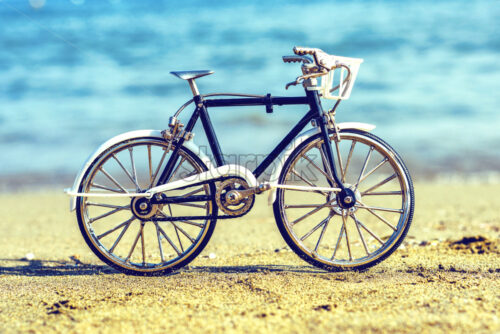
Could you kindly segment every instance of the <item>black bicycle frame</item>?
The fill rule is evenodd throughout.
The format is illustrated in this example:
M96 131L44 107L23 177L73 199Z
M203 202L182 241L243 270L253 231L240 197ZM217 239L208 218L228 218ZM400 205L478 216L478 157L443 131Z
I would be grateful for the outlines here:
M324 143L329 143L329 138L328 129L326 121L324 117L319 95L317 91L310 91L306 90L306 96L298 97L273 97L269 94L264 97L258 97L218 99L205 99L200 95L194 96L194 102L196 107L185 129L188 133L192 131L198 119L201 119L204 131L206 135L217 167L225 165L224 157L222 152L208 113L207 108L214 107L253 106L261 105L265 106L268 113L273 111L273 105L309 105L310 109L261 163L256 168L253 173L257 179L304 128L310 121L315 120L316 124L320 127ZM173 171L178 159L178 151L184 142L184 138L180 138L158 181L158 185L167 183ZM344 190L344 187L337 175L334 161L334 157L331 145L323 145L323 150L326 155L327 160L332 176L338 187Z

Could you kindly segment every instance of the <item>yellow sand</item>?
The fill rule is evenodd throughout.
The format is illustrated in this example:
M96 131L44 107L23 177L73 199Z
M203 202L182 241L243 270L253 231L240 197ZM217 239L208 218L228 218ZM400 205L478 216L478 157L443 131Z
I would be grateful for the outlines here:
M308 265L287 249L275 225L272 212L261 196L250 214L235 221L220 221L206 250L186 269L164 277L134 277L121 274L102 264L88 249L79 233L74 213L68 212L68 198L55 191L0 194L0 333L7 332L146 332L281 332L285 333L340 332L468 332L500 332L500 296L500 184L436 184L422 183L416 185L417 206L414 222L404 246L384 262L364 273L327 273ZM468 244L454 241L478 235L476 241ZM24 259L29 252L35 256L31 261ZM216 259L209 259L208 253L216 253Z

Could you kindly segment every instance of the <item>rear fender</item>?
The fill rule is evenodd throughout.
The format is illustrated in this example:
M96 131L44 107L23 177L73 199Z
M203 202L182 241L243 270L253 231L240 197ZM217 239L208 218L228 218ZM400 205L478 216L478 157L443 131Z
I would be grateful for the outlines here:
M137 130L135 131L127 132L116 136L103 143L99 148L88 157L75 179L73 186L69 191L77 194L79 186L84 177L91 166L93 161L108 149L113 146L123 141L145 137L149 137L163 139L163 137L160 130ZM198 156L209 169L213 168L211 160L206 155L192 140L185 140L183 146ZM71 197L70 202L70 210L73 211L76 207L76 197Z

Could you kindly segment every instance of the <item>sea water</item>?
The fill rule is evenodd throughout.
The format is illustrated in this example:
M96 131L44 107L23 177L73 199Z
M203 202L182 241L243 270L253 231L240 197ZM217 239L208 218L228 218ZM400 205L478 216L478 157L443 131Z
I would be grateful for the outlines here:
M417 175L454 172L468 173L498 171L500 167L500 3L496 1L236 1L180 1L0 0L0 175L45 174L75 174L88 155L107 139L122 132L140 129L165 129L168 119L191 95L187 83L168 74L172 70L212 69L216 74L198 80L201 93L230 92L295 96L304 94L301 85L285 90L285 85L301 74L298 64L283 64L281 56L291 54L294 45L315 47L336 55L364 58L350 99L340 104L337 114L338 121L355 121L377 124L374 132L395 147ZM304 107L277 107L273 114L266 114L264 107L212 109L210 113L224 151L229 154L263 154L268 153L308 109ZM197 126L195 141L202 145L206 144L201 127ZM193 109L189 108L180 116L185 121Z

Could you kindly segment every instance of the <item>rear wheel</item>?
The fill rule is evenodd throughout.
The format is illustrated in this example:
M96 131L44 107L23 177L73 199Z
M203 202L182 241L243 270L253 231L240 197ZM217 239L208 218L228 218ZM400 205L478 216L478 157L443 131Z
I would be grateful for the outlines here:
M149 205L137 201L143 198L119 197L112 197L113 194L144 192L155 185L172 153L174 147L169 148L166 141L156 138L137 138L119 143L111 147L93 161L79 187L81 193L102 193L105 197L77 197L77 216L81 232L89 247L102 261L119 270L130 274L151 275L166 273L186 265L200 253L209 241L216 223L216 219L171 221L161 221L157 219L172 216L202 216L217 215L217 208L213 200L161 205ZM187 177L207 170L207 166L193 153L184 147L180 147L177 161L169 181ZM215 188L213 184L205 184L162 193L163 197L175 196L208 195L214 199ZM139 215L140 206L145 209Z
M360 270L373 266L386 258L396 250L406 235L411 223L414 207L414 193L411 178L401 158L390 146L379 138L367 132L356 130L343 130L341 134L341 140L336 142L332 133L329 141L335 158L336 170L344 185L355 193L356 203L352 208L344 209L339 205L336 193L325 191L300 191L288 189L278 189L274 209L277 224L282 235L292 250L309 263L330 271ZM297 147L286 161L279 179L279 184L326 187L335 187L336 185L327 166L325 154L321 148L323 143L322 136L318 134L310 138Z

